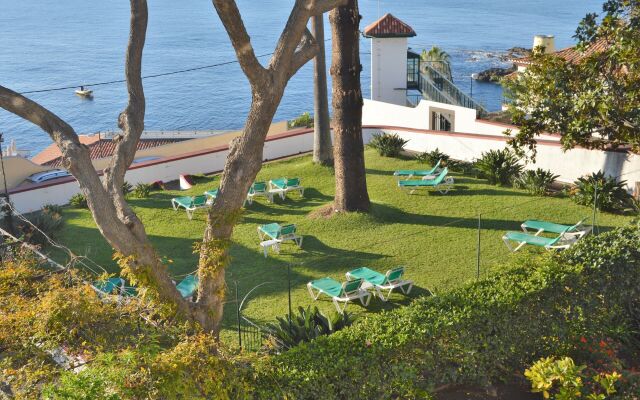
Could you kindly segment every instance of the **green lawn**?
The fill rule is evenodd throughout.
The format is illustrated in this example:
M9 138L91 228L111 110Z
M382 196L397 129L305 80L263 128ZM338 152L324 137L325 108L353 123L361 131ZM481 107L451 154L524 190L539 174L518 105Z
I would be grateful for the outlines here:
M482 214L481 247L481 274L491 273L492 264L511 256L501 239L505 230L517 230L524 219L542 219L569 224L591 215L591 210L560 197L544 198L531 196L524 191L487 185L484 181L455 174L456 189L445 196L433 192L410 195L397 188L392 171L427 167L414 161L380 157L369 149L366 155L368 191L373 204L371 214L337 215L329 219L311 219L308 213L330 202L334 193L334 182L331 169L313 165L308 155L265 165L257 178L265 180L282 176L300 177L306 189L303 200L293 193L285 202L278 199L273 205L260 198L245 210L243 221L235 228L232 265L227 272L228 298L234 300L236 281L241 297L259 283L268 282L255 290L245 303L242 313L256 322L267 322L287 312L287 265L291 265L292 303L294 307L313 304L305 286L309 280L327 276L343 281L346 271L361 266L368 266L383 272L397 265L406 265L407 277L417 284L408 299L397 293L387 305L374 298L367 310L359 305L349 305L347 310L359 314L401 306L411 298L450 289L476 277L476 263L478 214ZM200 240L205 224L205 212L200 210L190 222L183 211L173 212L169 200L175 196L199 194L218 185L218 176L208 182L199 184L187 192L170 191L153 193L149 199L130 201L147 228L148 233L160 254L172 260L171 274L180 275L196 270L197 256L191 252L194 241ZM58 239L77 253L85 255L112 272L117 272L111 250L99 233L87 210L65 209L66 224ZM291 244L284 244L279 255L272 253L265 259L258 245L257 226L269 222L296 223L304 241L302 250ZM233 331L236 321L235 304L231 302L226 306L223 339L233 345L235 338ZM628 217L598 213L598 223L601 230L627 223ZM332 303L325 298L315 303L324 311L334 311Z

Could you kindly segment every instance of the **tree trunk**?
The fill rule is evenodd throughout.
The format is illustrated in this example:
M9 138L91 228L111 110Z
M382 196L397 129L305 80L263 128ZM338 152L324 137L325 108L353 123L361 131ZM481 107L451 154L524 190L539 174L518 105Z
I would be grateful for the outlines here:
M246 125L243 135L234 140L227 158L217 198L212 208L209 210L207 224L200 251L200 258L198 272L201 284L198 293L199 313L197 317L204 329L216 333L220 331L223 313L223 304L225 289L225 270L230 264L229 250L234 226L241 214L246 195L262 165L264 141L284 91L285 84L272 87L268 95L254 95Z
M362 109L363 103L360 80L361 67L359 53L359 26L360 18L357 0L349 0L346 5L336 8L330 12L330 20L332 27L332 64L331 68L332 82L333 127L334 137L334 157L336 188L334 207L335 211L369 211L370 205L366 182L366 174L364 160L364 147L362 135Z
M312 17L312 32L318 44L319 49L314 61L314 139L313 162L323 165L333 165L333 153L332 149L328 103L327 84L324 29L323 13Z

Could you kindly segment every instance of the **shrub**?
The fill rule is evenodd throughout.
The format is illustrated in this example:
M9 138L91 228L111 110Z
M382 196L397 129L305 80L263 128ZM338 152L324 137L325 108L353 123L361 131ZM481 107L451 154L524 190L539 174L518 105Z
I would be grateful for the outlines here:
M631 338L638 335L631 313L634 307L630 300L640 297L640 226L633 225L584 239L558 257L549 255L537 256L525 255L489 277L435 297L422 297L414 300L409 306L367 317L347 329L300 345L274 357L261 360L256 366L260 397L317 398L329 399L350 398L427 398L431 389L444 385L486 386L501 382L514 383L522 380L524 376L514 377L511 371L523 371L539 358L551 354L567 355L583 364L576 347L581 337L608 338L617 343L628 357L620 359L622 369L632 369L640 349Z
M48 238L54 239L63 224L63 220L60 213L44 208L41 211L25 218L30 222L24 222L18 225L20 232L28 242L43 247L50 243Z
M568 400L578 398L584 398L594 400L603 400L608 396L616 393L614 385L622 376L616 372L589 375L585 374L586 365L577 366L569 356L559 359L549 357L538 360L531 368L526 370L524 374L531 383L533 393L542 393L545 399Z
M483 177L487 179L491 184L508 185L512 183L520 174L523 168L515 154L508 149L490 150L487 152L483 152L481 158L476 161L475 166L481 173Z
M440 152L438 148L429 152L424 152L416 155L415 157L417 161L428 164L433 166L440 160L447 165L450 158L450 156L444 153Z
M62 215L62 206L57 205L53 204L47 204L42 207L42 212L51 214L55 214Z
M124 195L125 195L129 194L132 190L133 186L129 183L130 182L124 181L122 185L122 191Z
M277 323L271 323L267 324L267 329L270 345L277 351L283 351L295 346L302 342L308 342L324 335L329 335L346 327L353 323L353 318L347 313L341 314L335 313L330 316L326 316L315 307L306 307L308 308L298 307L298 315L293 315L290 322L288 314L283 317L277 317Z
M450 170L459 172L465 175L476 175L477 171L474 164L471 162L451 159L447 161L447 166Z
M138 183L134 188L132 192L132 196L136 198L140 198L141 199L149 197L150 193L152 189L152 184Z
M88 208L88 205L86 197L81 193L77 193L70 198L69 203L72 207L77 208Z
M377 150L377 151L381 156L390 157L394 157L398 156L408 142L408 140L405 140L396 134L392 134L384 133L380 134L378 133L374 133L368 145L370 147Z
M289 127L292 128L310 128L314 126L314 119L312 115L308 112L305 112L301 114L301 115L294 119L289 122Z
M515 181L515 186L521 189L526 189L529 193L540 196L544 196L549 194L552 185L559 176L554 174L549 170L539 168L535 170L525 170Z
M607 211L624 211L631 203L631 196L625 188L626 181L618 181L613 177L605 176L601 170L597 172L580 178L574 182L575 186L571 192L571 198L578 204L589 206L593 207L595 197L597 197L596 202L597 209Z

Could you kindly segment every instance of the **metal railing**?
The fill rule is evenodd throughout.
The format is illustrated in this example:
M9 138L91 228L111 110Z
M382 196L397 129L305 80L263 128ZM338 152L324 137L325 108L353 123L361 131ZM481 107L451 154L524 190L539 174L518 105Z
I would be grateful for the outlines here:
M475 109L481 115L489 112L483 106L461 90L441 73L428 64L422 64L419 83L419 90L426 99L438 102L445 103Z

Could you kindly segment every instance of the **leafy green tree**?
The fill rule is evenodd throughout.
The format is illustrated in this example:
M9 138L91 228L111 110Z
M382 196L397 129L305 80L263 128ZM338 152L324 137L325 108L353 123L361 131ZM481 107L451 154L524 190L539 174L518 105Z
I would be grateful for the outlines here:
M451 81L452 77L450 62L450 55L445 51L437 46L433 46L429 51L423 50L421 54L421 58L422 62L427 63L434 69L438 71L444 75Z
M561 133L561 144L565 150L578 146L600 149L628 144L638 150L640 142L640 0L609 0L604 3L602 15L588 14L578 26L575 37L579 41L575 49L579 54L579 60L570 60L535 49L531 59L533 63L516 79L505 82L506 95L511 101L509 111L515 124L521 127L518 133L508 132L512 136L510 143L520 156L528 152L535 159L536 137L545 132Z

